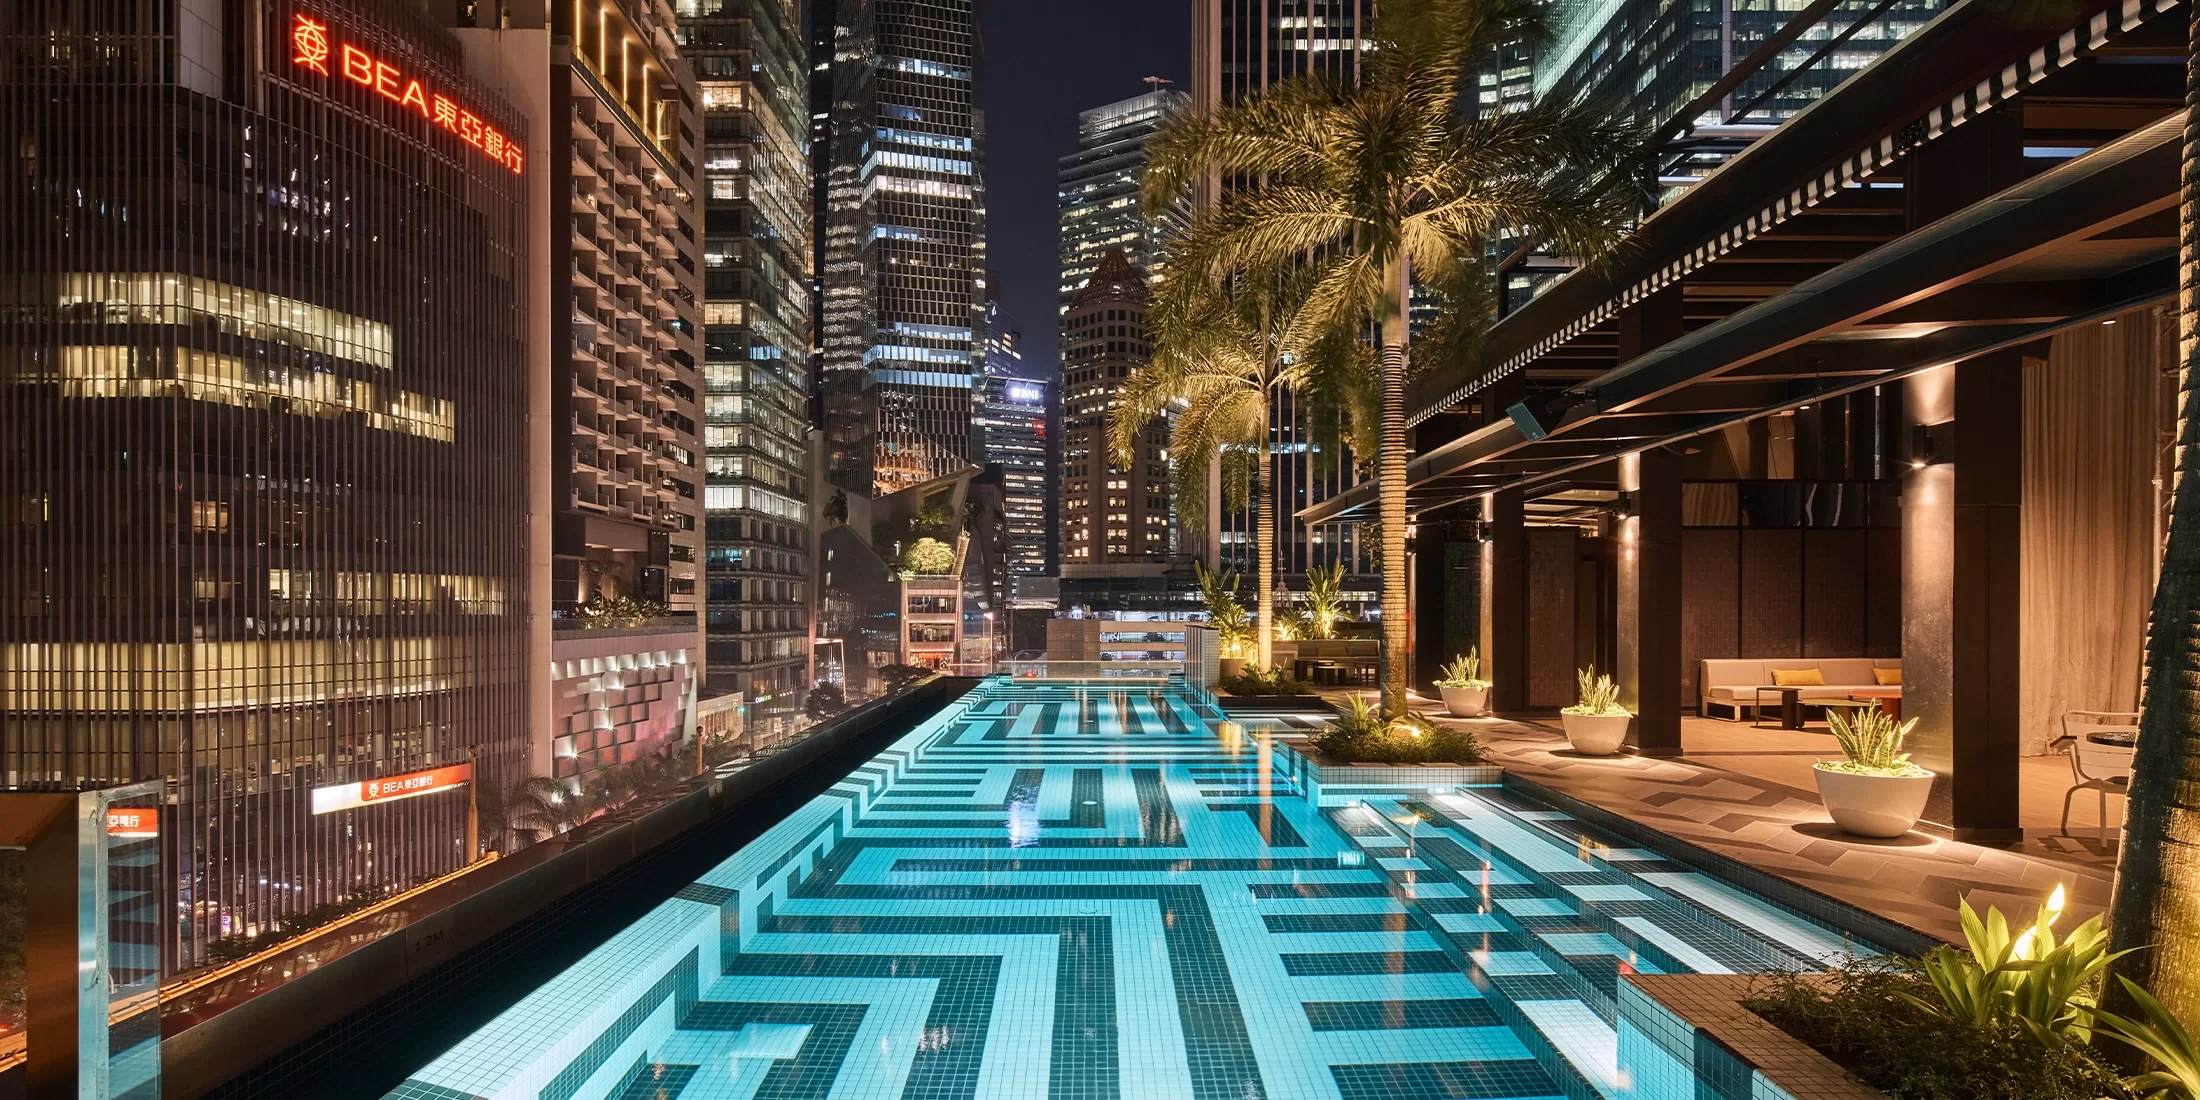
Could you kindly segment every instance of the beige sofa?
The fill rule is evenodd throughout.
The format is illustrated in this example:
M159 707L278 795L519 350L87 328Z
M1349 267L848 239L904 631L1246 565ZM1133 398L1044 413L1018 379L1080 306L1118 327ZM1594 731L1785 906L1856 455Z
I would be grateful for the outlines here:
M1746 710L1753 719L1759 709L1777 708L1782 700L1778 692L1756 690L1774 684L1773 670L1819 669L1826 682L1824 686L1804 686L1797 692L1804 705L1845 700L1853 692L1864 690L1900 690L1900 686L1877 684L1873 668L1901 669L1900 658L1767 658L1759 659L1702 659L1698 682L1700 715L1712 716L1712 706L1726 707L1731 721L1742 721Z

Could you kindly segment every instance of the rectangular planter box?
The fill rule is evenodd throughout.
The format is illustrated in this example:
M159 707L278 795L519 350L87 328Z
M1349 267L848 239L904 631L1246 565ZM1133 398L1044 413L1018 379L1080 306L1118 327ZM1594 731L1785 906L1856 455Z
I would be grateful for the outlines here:
M1338 764L1325 760L1310 747L1279 738L1271 740L1271 765L1279 775L1288 778L1317 806L1347 805L1368 794L1394 795L1400 790L1441 790L1462 786L1496 786L1502 783L1503 770L1495 765L1414 764Z
M1747 975L1635 974L1622 977L1618 990L1617 1067L1636 1098L1658 1100L1886 1100L1886 1094L1864 1084L1816 1051L1742 1005L1756 979Z

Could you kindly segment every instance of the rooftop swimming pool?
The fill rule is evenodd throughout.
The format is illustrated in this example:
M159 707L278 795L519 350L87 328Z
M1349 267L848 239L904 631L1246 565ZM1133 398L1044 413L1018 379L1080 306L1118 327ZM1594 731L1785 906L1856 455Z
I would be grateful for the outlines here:
M392 1100L743 1100L747 1098L1147 1100L1569 1098L1588 1100L1694 1098L1692 1080L1622 1018L1617 991L1622 974L1814 969L1870 946L1704 873L1616 840L1565 814L1498 787L1354 789L1316 806L1277 769L1266 738L1227 723L1201 696L1178 689L992 680L953 704L480 1029L411 1074Z

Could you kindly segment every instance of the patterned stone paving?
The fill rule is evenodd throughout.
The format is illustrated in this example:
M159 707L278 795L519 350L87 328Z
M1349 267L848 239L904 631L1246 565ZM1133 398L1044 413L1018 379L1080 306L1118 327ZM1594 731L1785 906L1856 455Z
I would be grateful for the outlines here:
M1466 1097L1613 1100L1630 1093L1616 1053L1619 984L1625 975L1809 968L1871 947L1502 788L1395 787L1312 803L1274 770L1266 737L1223 723L1207 699L1180 690L1113 692L994 680L947 709L484 1027L417 1072L389 1096L441 1100L747 1100L752 1097L1110 1100L1459 1100Z
M1481 720L1472 722L1504 769L1568 796L1942 939L1957 939L1956 899L1969 896L1974 905L1995 904L2012 913L2030 913L2057 883L2069 885L2071 916L2081 919L2107 907L2114 863L2083 840L2035 835L2011 849L1982 847L1919 831L1888 842L1851 837L1832 827L1815 793L1689 760L1620 756L1590 759L1570 752L1560 730L1536 723ZM1442 722L1436 703L1415 699L1419 709Z

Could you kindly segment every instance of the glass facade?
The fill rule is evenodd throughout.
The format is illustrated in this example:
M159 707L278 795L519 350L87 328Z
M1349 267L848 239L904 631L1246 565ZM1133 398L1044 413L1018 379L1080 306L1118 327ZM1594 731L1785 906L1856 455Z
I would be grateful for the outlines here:
M705 260L704 350L706 479L706 698L739 694L749 724L796 717L810 682L811 581L810 332L812 244L808 66L797 5L790 0L681 0L679 12L685 54L698 74L702 94Z
M1041 576L1047 573L1048 507L1050 495L1048 418L1051 384L1027 371L1021 350L1021 333L996 302L989 304L985 333L987 352L976 422L981 463L1001 468L1002 513L1008 542L1006 568L1011 577Z
M880 497L962 469L973 459L974 379L982 374L985 251L981 116L975 98L978 41L973 0L839 0L836 19L820 331L829 478L847 492Z
M1186 109L1191 98L1181 92L1160 90L1079 113L1079 151L1058 161L1058 196L1060 235L1060 303L1064 312L1110 251L1119 250L1152 281L1166 277L1165 239L1188 219L1188 211L1180 207L1161 219L1149 222L1141 210L1140 193L1146 161L1144 144L1170 112Z
M1536 97L1589 95L1627 105L1638 124L1663 122L1753 52L1793 18L1802 5L1664 4L1651 0L1573 0L1553 12L1554 46L1534 65L1533 86ZM1803 109L1933 18L1944 5L1938 0L1898 0L1876 17L1868 0L1848 0L1786 47L1772 62L1747 79L1714 111L1696 122L1773 125ZM1807 63L1835 36L1868 19L1815 65ZM1745 114L1740 111L1777 83L1780 87Z
M1062 573L1066 580L1102 576L1125 565L1165 565L1175 548L1167 464L1168 425L1158 422L1139 434L1128 464L1112 462L1107 442L1107 417L1123 384L1151 355L1146 319L1148 291L1144 279L1119 250L1109 253L1072 303L1063 320L1064 421Z
M526 128L510 107L466 76L456 38L398 0L230 5L143 0L114 4L24 6L0 33L0 110L16 156L0 187L0 417L8 517L0 625L0 782L17 789L68 789L165 779L159 825L162 968L202 963L213 941L255 933L319 906L406 887L465 864L467 799L446 794L314 815L312 790L479 759L483 774L509 780L527 766L524 714L527 349L525 190L539 166L504 136Z

